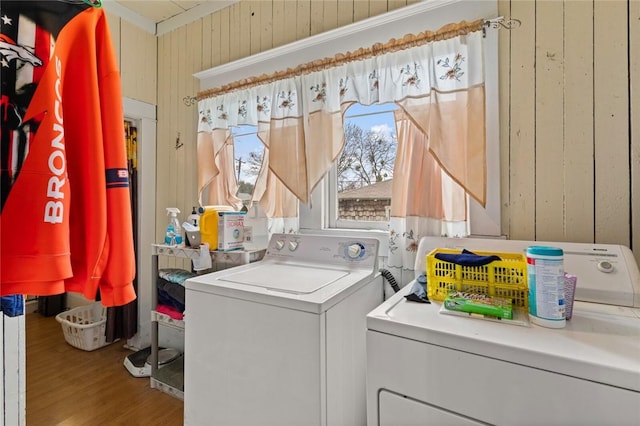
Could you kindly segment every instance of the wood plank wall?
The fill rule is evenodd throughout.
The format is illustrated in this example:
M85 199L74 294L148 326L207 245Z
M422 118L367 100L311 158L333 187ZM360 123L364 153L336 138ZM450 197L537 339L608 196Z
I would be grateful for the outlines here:
M640 134L639 45L640 8L637 1L613 0L578 1L574 0L538 1L499 0L499 14L521 20L523 26L513 31L503 31L500 36L501 183L503 233L513 239L610 243L634 246L636 259L640 262L640 241L638 217L640 176L639 158Z
M630 104L631 130L631 158L630 162L631 188L631 209L630 213L631 219L632 241L631 241L636 259L640 264L640 1L631 1L629 5L629 51L631 56L629 61L630 67L630 84L631 88L630 95L631 100Z
M521 20L521 28L500 32L500 87L502 232L512 239L613 243L635 246L635 256L640 263L640 230L640 184L640 2L633 0L498 0L499 14ZM166 206L176 206L186 213L197 201L195 164L196 106L186 107L182 98L198 93L198 81L191 74L413 3L409 0L280 0L262 1L243 0L233 5L157 38L157 89L158 121L157 240L163 234ZM123 27L120 47L125 95L138 99L141 84L132 84L130 78L152 72L143 61L132 58L140 53L141 47L128 45L132 29ZM182 146L176 149L177 136Z

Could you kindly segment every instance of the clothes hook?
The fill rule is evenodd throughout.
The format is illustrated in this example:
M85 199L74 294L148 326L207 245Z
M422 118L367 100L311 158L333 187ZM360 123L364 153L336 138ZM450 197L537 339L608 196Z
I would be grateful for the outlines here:
M193 96L186 96L184 97L183 98L183 102L186 106L190 106L194 105L197 101L197 98Z
M183 144L180 139L180 132L177 132L177 135L175 144L175 148L176 150L182 147L183 145Z

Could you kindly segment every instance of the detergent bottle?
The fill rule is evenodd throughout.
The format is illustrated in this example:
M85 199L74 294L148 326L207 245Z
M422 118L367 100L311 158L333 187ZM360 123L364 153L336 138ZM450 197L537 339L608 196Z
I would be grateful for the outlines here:
M199 223L200 215L196 211L196 207L194 206L191 213L187 218L186 222L194 228L188 230L185 226L185 231L184 240L186 246L192 246L191 242L194 238L194 233L199 233ZM193 232L190 237L189 231ZM196 240L200 241L200 237Z
M201 243L208 243L210 250L216 250L218 246L218 212L223 211L235 211L231 206L217 205L209 206L200 207L199 211L201 212L199 224L201 237Z
M178 245L182 244L183 238L182 240L181 229L180 224L177 217L180 212L178 208L169 207L171 208L166 208L169 219L166 230L165 237L165 244L170 245Z
M193 206L191 214L187 217L187 222L196 227L200 226L199 225L199 222L200 216L197 212L195 206Z

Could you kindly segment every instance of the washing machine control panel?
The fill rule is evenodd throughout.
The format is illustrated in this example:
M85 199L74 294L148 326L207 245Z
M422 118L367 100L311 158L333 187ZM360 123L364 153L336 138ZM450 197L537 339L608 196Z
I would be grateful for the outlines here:
M377 264L379 245L378 240L373 238L355 238L319 235L289 234L274 234L269 242L265 258L275 258L283 260L287 259L312 262L320 262L326 264L358 264L358 267L372 267Z

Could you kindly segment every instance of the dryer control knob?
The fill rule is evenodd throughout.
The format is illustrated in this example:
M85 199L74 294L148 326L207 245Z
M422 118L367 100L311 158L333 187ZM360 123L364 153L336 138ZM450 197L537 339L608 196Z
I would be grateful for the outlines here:
M599 261L597 265L598 270L607 273L613 272L614 268L613 264L607 261Z
M276 244L276 248L277 250L281 250L284 246L285 244L284 240L277 240L275 244Z
M298 248L299 242L297 241L290 241L289 244L289 251L294 251Z
M360 244L353 244L348 247L347 253L349 258L354 259L358 258L360 256L363 249Z

